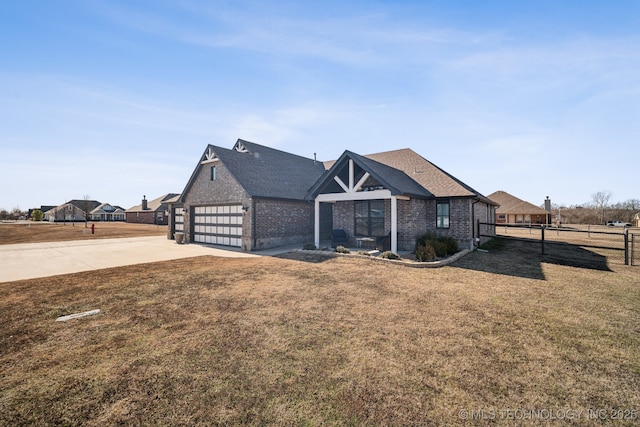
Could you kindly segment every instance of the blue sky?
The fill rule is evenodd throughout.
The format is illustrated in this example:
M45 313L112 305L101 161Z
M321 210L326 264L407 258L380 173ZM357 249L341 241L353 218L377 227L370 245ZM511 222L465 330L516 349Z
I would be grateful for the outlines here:
M129 208L146 195L150 199L169 192L181 192L208 143L229 148L240 138L319 160L335 159L346 149L363 154L409 147L487 196L500 189L539 205L547 195L555 202L568 205L589 202L593 192L611 190L611 202L640 199L640 1L319 1L108 1L33 1L0 2L0 208L28 208L87 196Z

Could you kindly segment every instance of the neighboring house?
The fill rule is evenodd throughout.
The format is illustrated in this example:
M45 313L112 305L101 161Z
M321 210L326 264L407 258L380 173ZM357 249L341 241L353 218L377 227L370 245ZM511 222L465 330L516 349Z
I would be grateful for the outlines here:
M123 208L118 206L111 205L107 203L102 203L90 212L89 218L93 221L125 221L125 212Z
M349 244L355 246L358 237L387 238L389 250L414 250L416 238L429 231L456 238L463 248L471 248L476 240L475 221L490 222L494 219L495 203L409 149L399 150L363 156L347 151L334 162L323 163L238 139L232 150L208 145L182 194L173 204L169 233L184 232L186 241L234 246L250 250L314 241L317 246L328 237L332 229L345 229L350 239Z
M147 202L146 196L143 196L141 204L132 207L126 210L126 222L131 223L141 223L161 225L168 225L169 207L169 201L179 195L175 193L169 193Z
M66 203L48 210L44 214L44 219L51 222L70 221L84 221L89 219L90 212L99 206L100 202L93 200L72 200Z
M504 191L496 191L487 197L500 205L496 210L495 219L495 224L550 224L550 213L544 209L514 196Z

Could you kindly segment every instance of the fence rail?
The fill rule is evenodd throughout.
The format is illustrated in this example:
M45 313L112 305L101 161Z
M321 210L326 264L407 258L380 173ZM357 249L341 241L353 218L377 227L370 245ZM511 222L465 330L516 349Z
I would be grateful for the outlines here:
M598 226L567 226L561 227L546 225L499 224L477 221L476 229L478 237L494 237L515 239L540 244L541 255L545 254L545 246L549 244L568 244L584 248L619 251L624 254L624 265L640 265L639 257L636 252L640 251L640 228L625 228L619 231L614 231Z

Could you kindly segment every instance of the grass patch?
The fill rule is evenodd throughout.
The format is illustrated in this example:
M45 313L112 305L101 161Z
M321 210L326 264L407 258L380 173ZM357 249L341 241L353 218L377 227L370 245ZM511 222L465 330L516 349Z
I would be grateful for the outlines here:
M504 249L494 253L472 253L449 267L422 270L339 256L311 263L304 253L277 258L228 259L203 257L0 284L0 425L96 425L137 424L164 425L268 424L407 425L463 425L459 410L544 409L640 409L640 283L637 267L614 266L615 273L542 263L543 280L509 273L529 266L521 251L512 252L507 241ZM103 314L63 323L54 321L57 316L99 308ZM498 273L490 271L496 265L509 265Z
M0 224L0 245L7 244L49 242L78 240L134 237L167 235L167 226L162 226L147 224L138 224L119 222L89 222L85 228L85 222L69 223L29 222L28 223L6 224ZM95 224L95 234L91 234L91 224Z
M489 250L499 250L503 248L504 246L504 241L501 239L497 238L493 238L479 246L480 249Z

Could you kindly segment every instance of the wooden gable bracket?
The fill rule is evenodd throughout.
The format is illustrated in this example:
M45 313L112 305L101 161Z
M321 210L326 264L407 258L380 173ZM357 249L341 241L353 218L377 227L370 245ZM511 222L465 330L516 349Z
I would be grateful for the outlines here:
M208 147L207 151L206 152L203 156L201 161L201 165L202 164L213 162L219 160L212 148L213 147Z
M369 172L365 172L365 173L358 182L354 184L355 179L354 172L354 163L352 159L349 159L349 183L347 186L337 175L333 178L340 186L344 191L346 193L354 193L358 191L358 190L370 176Z

